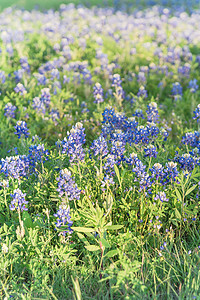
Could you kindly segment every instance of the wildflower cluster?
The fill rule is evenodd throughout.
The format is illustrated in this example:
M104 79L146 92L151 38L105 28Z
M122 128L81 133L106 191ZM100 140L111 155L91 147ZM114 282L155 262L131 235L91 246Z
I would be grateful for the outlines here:
M56 180L58 181L58 187L57 191L59 192L59 196L61 197L65 197L68 200L79 200L80 198L80 194L81 190L79 190L74 180L71 175L71 172L67 169L65 169L60 171L59 176Z
M13 193L12 195L11 193L11 197L14 199L11 201L10 207L10 210L15 210L24 211L28 210L28 207L27 209L26 204L28 204L28 201L25 200L26 193L24 193L19 189L15 189Z
M68 134L67 138L64 138L63 142L62 140L62 153L67 153L67 154L70 158L71 163L72 162L76 160L83 160L85 156L84 150L83 147L82 147L85 142L85 135L84 130L82 123L76 123L76 125L72 127L72 128Z

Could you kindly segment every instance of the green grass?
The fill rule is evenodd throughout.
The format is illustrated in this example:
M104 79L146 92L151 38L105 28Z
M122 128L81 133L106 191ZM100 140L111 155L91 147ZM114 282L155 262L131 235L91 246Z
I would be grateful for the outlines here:
M48 9L52 8L54 9L58 9L61 4L66 4L73 3L76 5L80 4L88 6L112 6L113 4L113 0L104 0L106 1L100 0L16 0L0 0L0 9L3 9L10 6L15 6L24 8L30 10L36 7L43 9ZM134 5L134 1L128 0L129 1L126 0L126 3L133 3Z

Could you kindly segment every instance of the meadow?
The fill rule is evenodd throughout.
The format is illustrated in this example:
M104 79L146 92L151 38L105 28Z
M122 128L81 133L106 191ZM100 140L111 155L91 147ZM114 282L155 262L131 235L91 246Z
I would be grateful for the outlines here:
M171 6L165 7L163 0L161 6L147 6L141 1L142 8L127 6L118 10L119 3L105 2L102 8L96 1L98 7L76 6L78 1L73 4L53 2L42 2L41 7L46 5L46 11L35 9L36 2L18 1L25 9L9 7L2 1L0 7L5 9L0 13L0 238L0 298L5 300L12 299L99 299L103 300L128 299L200 299L200 210L200 33L200 12L198 8L198 1L186 2L181 7L179 1L171 1Z

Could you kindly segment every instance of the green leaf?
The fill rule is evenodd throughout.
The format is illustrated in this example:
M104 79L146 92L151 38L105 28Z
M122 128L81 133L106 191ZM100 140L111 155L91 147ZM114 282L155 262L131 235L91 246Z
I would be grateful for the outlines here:
M175 210L175 215L178 220L181 220L181 216L180 212L176 209Z
M27 211L23 211L22 218L24 225L28 228L32 228L33 230L34 226L32 220L28 212Z
M8 231L8 227L6 223L4 223L4 232L7 233Z
M189 189L187 191L185 195L187 196L189 194L196 188L197 184L193 186Z
M110 248L110 243L109 245L108 241L105 240L107 239L101 238L100 241L101 241L103 246L106 248Z
M106 257L110 258L113 257L118 254L118 250L116 249L114 250L112 250L106 253L105 257Z
M114 165L114 169L120 185L121 187L121 182L119 170L117 166L118 165Z
M179 200L181 201L182 199L182 197L178 189L176 187L175 189L176 195Z
M96 251L100 250L100 247L98 246L92 245L88 245L90 246L85 246L85 248L89 251Z
M117 230L122 228L124 226L122 225L110 225L112 226L107 226L105 227L107 231L108 230Z
M93 228L79 227L72 227L71 226L72 230L79 232L93 232L96 230Z
M80 233L77 232L77 234L80 239L80 241L81 239L83 243L84 241L84 244L88 246L89 244L89 243L85 237L85 236Z

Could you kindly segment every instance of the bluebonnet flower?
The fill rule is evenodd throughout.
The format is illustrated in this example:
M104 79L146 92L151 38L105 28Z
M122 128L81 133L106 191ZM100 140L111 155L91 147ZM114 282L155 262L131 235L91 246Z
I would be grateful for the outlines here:
M135 164L137 160L139 160L136 153L135 154L134 152L130 154L129 157L126 158L126 163L130 165L131 165Z
M149 138L152 137L157 138L157 137L160 132L160 131L156 124L152 122L147 122L147 126L146 127L149 137Z
M193 119L196 119L198 123L199 121L200 123L200 105L199 103L195 111L194 110L195 117L194 115Z
M161 128L160 133L164 138L163 140L166 141L168 136L169 136L169 132L164 128ZM168 128L168 130L169 130L169 129Z
M160 245L160 250L164 250L167 245L167 243L165 241L161 247Z
M102 123L110 128L110 132L108 133L112 133L114 130L118 129L122 130L125 129L127 123L127 119L124 113L123 112L119 112L115 113L113 108L111 107L107 107L102 114L103 118L103 122Z
M117 86L116 88L115 86L115 93L114 94L117 98L122 99L124 98L125 94L125 93L122 87L121 86Z
M40 99L42 103L45 103L43 104L47 107L45 108L49 108L51 96L50 93L50 89L48 88L44 88L41 90L41 94Z
M11 103L7 103L5 106L4 111L5 113L4 114L6 117L15 118L15 114L16 106L12 105Z
M162 81L160 82L159 82L158 86L159 88L163 88L163 84L164 85Z
M148 144L149 142L149 137L150 133L149 131L149 127L146 127L142 125L140 126L138 126L135 132L135 138L134 143L137 144L141 143Z
M122 81L120 75L118 74L114 74L112 77L112 84L111 86L115 88L115 95L119 98L121 99L124 98L124 94L125 94L123 89L121 85Z
M96 83L94 87L93 86L93 91L94 99L95 97L94 103L102 103L104 101L103 96L103 90L100 83Z
M36 78L38 82L37 84L40 85L46 85L48 81L45 75L43 74L38 74L40 73L34 75Z
M73 221L72 223L70 213L70 208L66 205L65 204L61 204L56 214L53 215L57 218L57 219L55 224L57 228L60 228L62 226L66 226L67 224L67 229L60 233L61 234L64 236L68 233L71 234L73 230L72 231L71 226L73 225Z
M156 146L152 145L148 145L147 148L144 149L145 153L145 157L149 156L150 157L155 157L156 158L158 153L157 150Z
M8 56L13 56L14 51L12 45L10 44L9 43L6 47L6 52L10 55Z
M51 74L51 80L54 80L55 78L58 79L60 78L60 71L59 73L58 69L52 69Z
M154 200L160 200L162 202L167 202L170 200L168 199L167 198L165 192L159 192L154 198Z
M15 134L19 137L17 138L21 138L21 136L25 136L23 137L27 138L29 134L26 122L24 121L17 121L16 127L15 125L14 127L16 130Z
M53 94L56 95L57 95L57 94L61 89L61 85L60 81L54 81L52 86Z
M91 149L93 150L95 156L100 155L103 157L107 155L109 151L108 150L108 146L106 141L102 135L98 138L99 139L94 140L90 148Z
M58 52L60 49L60 45L61 44L57 43L56 44L55 43L53 47L54 51Z
M136 154L134 153L133 152L130 156L132 160L132 163L134 167L132 171L139 177L142 176L143 173L145 173L146 166L141 162L142 161L138 159Z
M62 54L64 58L65 57L68 61L69 60L72 58L71 51L70 47L66 45L65 45L62 50Z
M64 169L60 171L59 176L59 177L55 179L58 181L58 187L57 191L59 192L60 197L66 197L69 201L74 200L79 200L80 198L81 189L80 191L71 175L71 173L68 169Z
M26 211L29 209L24 205L28 204L28 201L25 200L26 193L23 193L19 188L14 190L13 194L10 194L13 199L11 202L11 204L9 206L12 211L16 209L17 210L22 211Z
M58 109L52 109L50 113L49 114L54 122L56 122L59 118L60 120L60 115Z
M147 106L147 112L146 110L147 116L147 121L150 122L156 123L158 120L159 115L158 114L157 103L153 102L152 102L148 105Z
M103 168L106 172L107 173L112 174L110 175L114 175L115 174L114 169L114 165L117 164L117 160L115 156L115 155L112 154L108 154L105 158L105 162Z
M85 83L90 85L94 82L92 80L92 75L90 71L86 68L84 68L81 73L84 81Z
M166 183L176 181L177 183L177 177L179 174L177 167L177 163L171 162L167 162L169 163L166 163L164 171L164 181L163 181L166 185Z
M20 64L23 70L24 70L28 73L30 73L30 64L29 66L27 57L23 57L21 58L20 59Z
M159 163L155 163L152 168L149 169L149 170L151 173L151 175L153 179L154 177L157 182L160 178L162 180L164 175L164 171L163 173L164 169L163 166Z
M4 84L6 80L5 72L1 70L0 71L0 80L2 84Z
M63 77L63 84L68 83L70 82L70 78L65 75Z
M146 79L145 72L140 72L138 73L138 77L137 81L141 84L145 84L146 83Z
M13 75L14 73L16 83L19 83L23 77L24 71L23 69L19 69L13 72Z
M113 140L111 141L112 145L111 150L111 154L113 154L117 159L118 157L118 161L121 158L125 151L125 146L123 142L118 140Z
M138 98L139 97L145 98L144 99L148 97L148 95L147 91L144 86L141 86L139 89L138 93L137 94Z
M102 122L103 124L107 123L111 123L114 117L115 113L115 112L113 108L109 106L109 107L106 108L102 114L103 118L103 122Z
M178 69L178 73L184 76L185 77L189 77L191 69L191 65L189 63L185 63L184 65L179 67Z
M38 141L42 139L37 135L33 135L35 136L32 136L32 142Z
M114 179L113 181L113 177L112 177L107 174L104 178L102 182L101 180L102 186L101 184L102 191L106 191L106 188L104 187L108 187L115 184Z
M40 145L31 145L29 148L29 156L28 154L29 163L30 167L31 165L32 171L36 171L35 170L37 163L40 163L44 161L48 160L49 151L47 150L45 150L45 148L43 144L42 145L38 144Z
M83 160L85 156L84 150L83 147L82 147L86 140L85 139L85 135L84 130L82 123L78 122L79 123L76 123L68 133L68 137L66 139L66 136L62 142L62 153L67 153L70 157L70 162L71 162L77 159L78 160Z
M198 91L199 85L197 84L197 80L195 79L191 80L190 81L188 87L189 88L191 93L196 93L197 89Z
M22 85L24 84L18 83L16 87L15 86L14 90L16 93L20 93L20 95L25 95L27 92L24 86Z
M143 173L139 176L137 180L135 178L135 181L138 181L140 186L139 191L139 192L144 191L146 195L148 193L146 192L151 193L151 188L152 184L151 177L147 172L145 172Z
M185 144L190 145L192 147L198 147L200 144L200 132L196 131L192 132L189 132L185 134L186 135L182 137L182 143Z
M186 153L185 154L179 155L178 154L175 158L175 161L179 163L180 164L180 168L186 171L187 171L191 172L197 164L198 166L199 164L199 158L189 155L191 154Z
M175 100L181 99L182 97L182 87L179 82L175 82L174 84L173 82L173 86L171 92L174 97Z
M45 107L44 102L41 101L39 97L35 97L34 99L33 97L33 105L32 103L33 109L38 110L36 111L43 113L41 114L45 114Z
M138 126L138 122L135 119L135 117L129 117L124 126L125 133L126 139L131 145L132 141L133 143L134 135Z
M118 74L114 74L112 77L112 85L111 86L113 87L117 87L121 86L122 81L120 75Z
M27 156L25 155L16 155L18 156L14 156L6 157L4 160L2 157L0 164L0 172L5 174L6 177L10 176L11 177L18 180L22 177L24 177L28 175L29 167L29 160Z
M144 115L142 109L136 109L135 114L134 112L133 116L137 116L136 117L144 119Z

